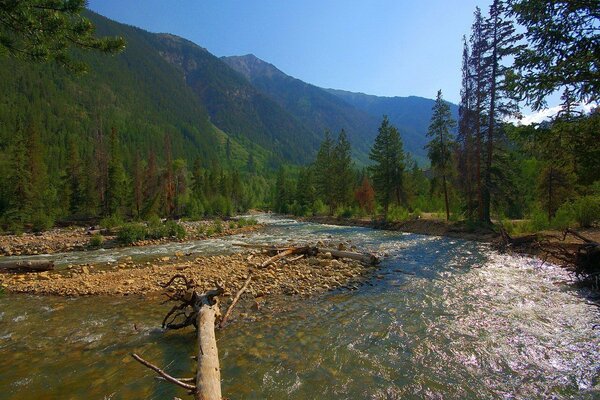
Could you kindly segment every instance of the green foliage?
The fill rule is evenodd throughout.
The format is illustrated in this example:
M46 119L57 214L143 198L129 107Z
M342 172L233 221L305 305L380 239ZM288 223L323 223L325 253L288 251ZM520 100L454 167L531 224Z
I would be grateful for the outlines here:
M216 234L221 234L223 231L223 227L222 220L220 219L215 219L213 225L213 229Z
M535 109L541 109L546 105L545 98L564 86L571 87L578 101L595 102L600 98L600 72L597 65L597 60L591 55L600 53L600 43L598 39L598 1L536 0L512 0L506 14L510 17L515 17L517 22L526 28L525 37L529 45L521 49L515 58L514 67L517 73L514 77L514 90Z
M186 236L186 231L184 227L175 221L171 220L165 222L166 236L171 238L175 238L181 240L185 238Z
M386 220L390 222L400 222L407 221L411 216L409 211L405 208L401 206L397 205L391 205L388 211Z
M237 226L241 228L247 226L253 226L258 224L258 221L254 218L239 218L237 221Z
M127 223L122 226L119 230L117 237L118 242L124 245L129 245L147 238L149 234L148 229L144 224L138 223Z
M569 228L574 227L575 223L575 211L571 202L564 202L558 209L550 225L553 229L562 230Z
M104 237L100 234L97 233L97 234L92 235L92 236L89 241L89 246L92 247L100 247L104 242Z
M100 226L103 228L107 229L111 229L116 228L123 225L124 223L123 218L119 215L110 215L108 216L103 218L100 222Z
M72 70L84 71L87 65L73 59L71 49L76 48L87 50L91 49L107 53L113 53L121 51L125 45L124 39L117 37L95 38L95 27L90 20L81 15L87 5L84 0L57 1L53 0L20 0L18 1L4 1L0 3L0 55L7 54L13 57L38 62L53 61Z
M574 218L581 227L590 227L600 222L600 195L596 195L594 196L585 196L577 199L573 204Z
M369 168L372 174L373 184L377 197L384 209L384 214L387 219L389 205L394 203L399 205L404 195L403 185L404 155L401 139L398 130L390 124L386 115L384 117L377 136L369 157L375 164Z

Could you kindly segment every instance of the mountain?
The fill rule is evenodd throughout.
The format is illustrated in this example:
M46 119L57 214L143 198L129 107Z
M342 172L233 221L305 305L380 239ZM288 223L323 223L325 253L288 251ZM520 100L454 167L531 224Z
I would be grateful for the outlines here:
M284 109L299 120L310 130L321 135L324 131L329 130L336 136L341 129L345 130L354 148L354 156L364 162L368 159L369 150L377 133L377 129L380 119L354 107L338 97L320 88L287 75L274 66L250 54L250 55L225 57L221 59L233 69L241 74L257 89L268 96L276 102Z
M380 118L384 115L388 116L392 124L399 129L403 140L405 149L411 152L419 162L426 162L426 152L424 148L428 141L426 135L432 114L432 108L435 102L434 100L415 96L403 97L384 97L333 89L324 89L329 93L336 96L347 103L358 109L374 117ZM454 119L458 119L458 106L449 102Z
M304 126L303 123L268 96L264 94L243 76L232 69L220 59L210 53L205 49L191 42L173 35L159 34L152 37L153 46L163 58L180 69L188 86L197 94L209 113L214 124L247 145L256 144L271 150L285 162L304 163L312 159L321 140L322 132L316 131Z

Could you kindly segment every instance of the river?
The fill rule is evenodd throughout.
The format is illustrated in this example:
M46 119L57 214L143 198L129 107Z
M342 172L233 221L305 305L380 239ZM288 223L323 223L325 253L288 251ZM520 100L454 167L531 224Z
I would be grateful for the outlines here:
M264 230L243 236L188 243L175 243L153 247L53 255L54 259L72 262L105 262L122 256L143 257L170 254L181 249L202 253L226 253L240 250L232 243L313 242L320 240L350 240L358 247L384 256L379 270L358 290L334 291L308 300L290 297L269 299L260 311L250 311L249 318L237 320L218 335L224 395L234 399L600 399L600 321L598 308L588 303L582 293L569 284L570 277L564 270L528 257L499 254L485 244L448 238L297 222L264 215L259 218L269 225ZM132 360L129 353L136 352L176 376L190 376L193 369L194 337L192 330L164 332L158 328L168 305L133 296L117 298L92 297L75 299L9 294L0 295L0 399L169 399L186 396L182 390L154 379L153 373Z

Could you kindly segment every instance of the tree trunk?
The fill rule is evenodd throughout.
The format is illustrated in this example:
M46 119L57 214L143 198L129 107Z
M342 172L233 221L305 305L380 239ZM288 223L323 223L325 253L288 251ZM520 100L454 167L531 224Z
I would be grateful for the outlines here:
M446 216L447 221L449 221L449 215L450 217L449 210L449 203L447 185L446 180L446 176L445 174L442 176L443 180L443 187L445 200Z
M12 261L4 262L0 263L0 269L9 269L26 270L32 272L36 272L54 270L55 266L53 261L43 260L32 260L26 261L20 260L22 261Z
M222 400L221 389L220 370L217 346L215 334L215 321L218 307L218 303L211 305L207 303L201 306L197 314L197 339L198 345L196 383L196 390L194 396L195 400Z

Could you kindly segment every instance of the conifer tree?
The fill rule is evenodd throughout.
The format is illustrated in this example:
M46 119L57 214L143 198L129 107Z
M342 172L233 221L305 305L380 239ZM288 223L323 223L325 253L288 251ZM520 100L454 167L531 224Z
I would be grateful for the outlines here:
M274 204L274 208L276 212L283 213L288 213L288 202L287 183L285 171L284 167L280 167L277 176L275 187Z
M450 217L448 191L447 182L452 174L452 149L455 143L452 135L450 131L456 124L451 115L448 103L443 100L441 89L437 94L436 101L433 107L433 113L427 136L433 138L426 146L433 171L437 178L441 179L444 197L447 221Z
M335 179L334 160L334 144L328 131L326 131L324 140L321 144L314 164L315 180L318 196L328 205L330 214L333 213L335 205L335 194L333 190Z
M473 135L475 143L474 162L475 166L475 181L477 188L477 199L478 221L486 221L485 211L486 207L484 203L487 197L484 193L485 190L482 173L483 165L483 147L485 143L484 138L485 113L486 107L489 102L489 84L486 54L488 47L487 39L485 35L484 26L484 21L479 7L476 7L470 40L471 48L471 53L469 58L470 66L471 87L473 98L471 102L471 106L473 121Z
M133 203L133 209L135 217L139 219L140 218L144 200L143 195L143 176L144 172L141 158L140 157L139 152L136 152L134 160L133 169L133 191L132 195Z
M351 202L354 185L354 174L351 155L351 145L343 128L338 136L338 140L333 149L331 160L334 178L333 185L330 189L333 193L333 202L334 206L347 205Z
M473 219L474 201L474 193L473 131L473 121L474 117L472 107L473 91L470 70L469 46L466 37L463 36L462 72L461 93L460 91L461 98L459 106L459 119L457 140L460 144L458 160L458 166L460 173L460 185L465 196L466 210L466 215L469 220Z
M81 212L86 200L85 189L83 178L82 164L81 164L78 147L74 137L71 137L69 141L69 149L66 170L66 178L69 196L69 211L71 215L76 215Z
M383 119L369 157L375 163L369 168L373 178L373 184L378 198L384 209L384 217L387 218L389 206L392 202L400 203L403 195L403 186L404 154L401 139L398 130L390 124L387 115Z
M12 57L38 62L53 61L74 71L85 71L86 65L81 62L73 59L72 48L76 48L111 53L120 52L124 47L125 43L123 39L119 37L95 38L94 33L94 27L90 20L81 15L86 6L86 1L80 0L57 1L53 0L20 0L16 1L0 1L0 55L6 54Z
M485 63L488 70L489 103L487 113L487 144L483 191L483 222L491 222L490 209L492 185L492 167L494 156L495 142L500 131L497 127L501 122L503 117L516 114L519 106L510 97L505 77L509 71L507 67L503 66L502 61L505 57L513 55L517 50L514 43L520 39L520 35L515 34L515 29L511 21L503 18L503 3L499 0L494 0L490 8L489 16L486 20L483 27L486 40L488 46Z
M127 177L123 165L121 155L121 150L116 129L112 127L109 144L109 152L108 175L106 194L106 215L122 215L127 196Z

